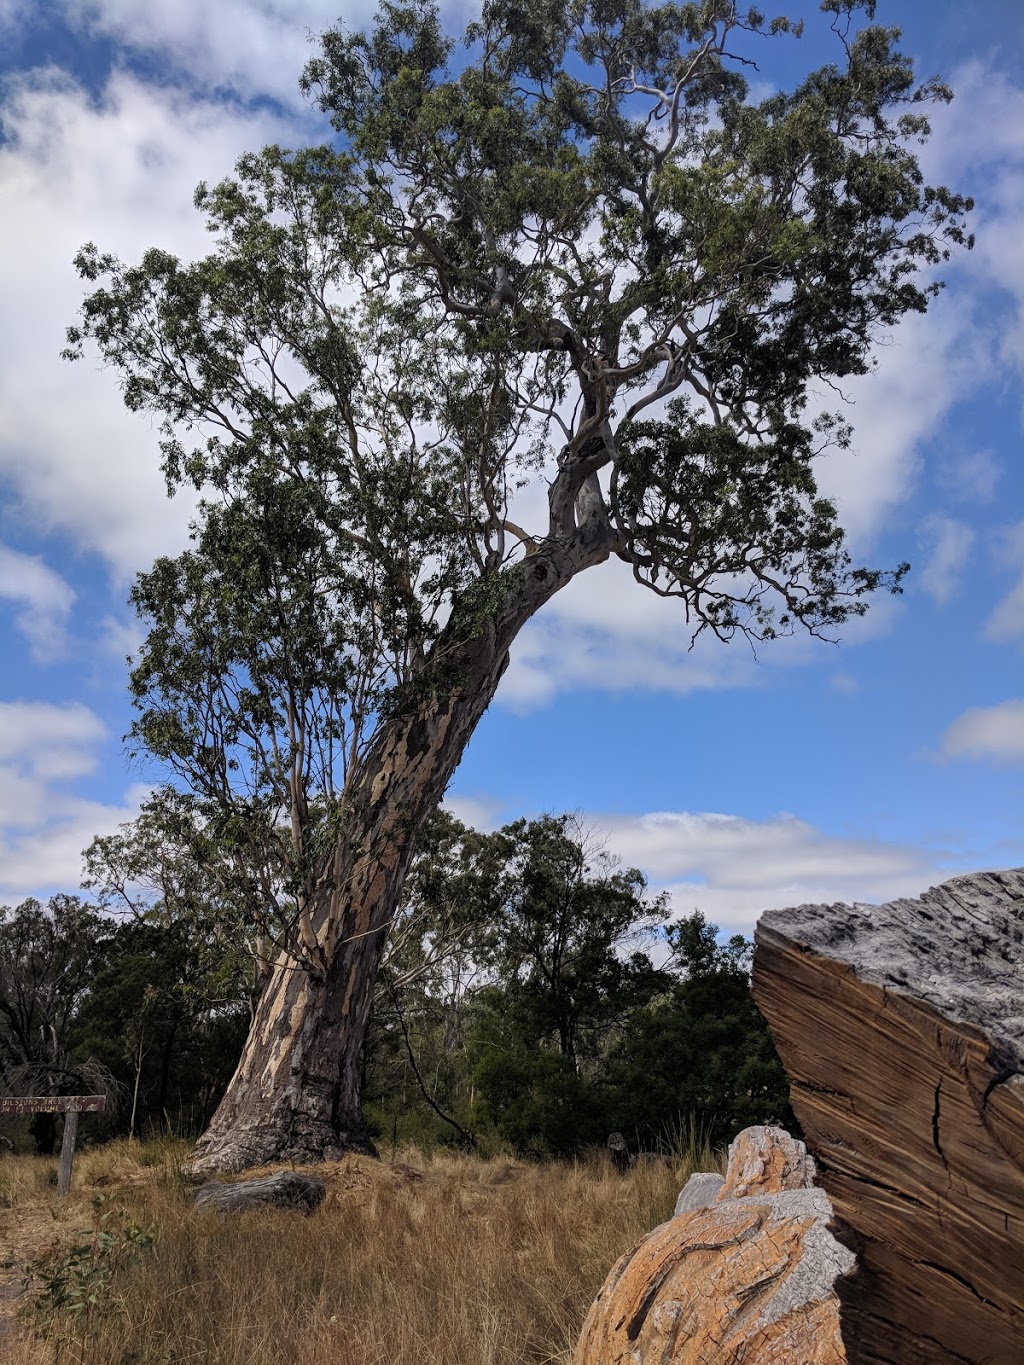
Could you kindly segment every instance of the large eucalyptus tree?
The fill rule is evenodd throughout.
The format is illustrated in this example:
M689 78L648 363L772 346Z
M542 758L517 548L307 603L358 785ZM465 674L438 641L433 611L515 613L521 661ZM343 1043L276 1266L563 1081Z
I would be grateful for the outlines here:
M874 0L824 0L837 58L789 92L753 99L743 76L760 44L794 30L726 0L654 5L641 0L489 0L458 50L428 0L384 3L370 34L328 31L301 81L338 132L332 145L290 152L273 147L240 160L234 178L196 193L212 234L211 254L188 265L157 249L132 266L86 246L76 264L93 287L68 343L73 356L89 338L121 376L127 406L161 416L166 480L204 492L189 550L140 576L133 598L149 632L133 671L137 742L159 759L237 874L255 919L274 913L276 956L239 1068L197 1153L199 1167L228 1169L279 1158L318 1159L372 1147L360 1113L357 1059L382 950L417 838L495 692L521 627L576 575L617 555L646 589L680 600L680 629L764 640L793 629L828 633L901 575L851 566L833 506L816 493L814 457L849 438L839 419L809 417L815 395L868 368L875 333L929 302L932 267L964 238L965 199L924 185L912 147L927 131L927 104L950 96L939 82L917 85L894 30L853 25Z

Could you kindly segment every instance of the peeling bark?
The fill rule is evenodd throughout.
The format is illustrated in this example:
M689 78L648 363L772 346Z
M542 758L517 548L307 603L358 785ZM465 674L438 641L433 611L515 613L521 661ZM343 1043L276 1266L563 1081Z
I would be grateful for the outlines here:
M306 1163L337 1159L347 1151L377 1154L361 1113L359 1061L381 958L421 827L440 800L508 664L508 649L526 621L581 569L608 556L610 537L590 522L578 529L568 546L552 545L520 567L505 599L467 641L463 624L454 619L432 652L433 686L423 686L426 699L408 713L385 723L351 791L320 904L311 913L320 961L317 967L282 953L271 971L238 1066L213 1119L197 1145L192 1167L195 1173L232 1172L285 1159Z

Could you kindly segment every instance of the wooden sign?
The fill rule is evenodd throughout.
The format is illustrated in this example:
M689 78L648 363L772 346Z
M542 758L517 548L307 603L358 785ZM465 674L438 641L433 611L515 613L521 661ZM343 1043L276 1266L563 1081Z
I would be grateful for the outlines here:
M41 1112L52 1113L91 1112L104 1110L106 1106L106 1096L6 1096L0 1097L0 1113L15 1113L20 1114Z
M0 1096L0 1113L63 1113L65 1117L58 1181L58 1196L66 1195L70 1187L79 1112L103 1111L106 1106L106 1096Z

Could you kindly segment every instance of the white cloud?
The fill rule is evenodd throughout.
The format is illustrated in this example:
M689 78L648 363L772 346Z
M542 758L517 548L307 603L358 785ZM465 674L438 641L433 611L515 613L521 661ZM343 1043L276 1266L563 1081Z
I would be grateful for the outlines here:
M527 710L548 703L557 693L577 689L658 691L679 694L712 687L750 685L757 680L756 663L748 645L738 639L727 645L705 636L689 651L693 627L687 627L683 602L661 598L635 581L629 568L615 559L585 571L560 592L523 630L513 647L510 666L499 688L498 699L515 710Z
M660 692L682 696L700 690L759 686L769 669L826 661L835 646L802 632L754 647L739 635L727 644L706 631L690 649L694 626L687 624L683 601L663 598L635 581L629 568L614 558L579 575L528 623L513 645L510 665L498 689L497 700L522 713L547 704L558 694L573 690ZM889 596L878 595L864 617L853 617L834 633L845 650L890 633L898 623L905 604Z
M1001 764L1012 764L1024 761L1024 700L1012 699L989 707L973 708L960 715L947 729L942 739L942 750L946 756L986 760Z
M190 85L209 93L228 90L246 99L270 96L285 106L304 107L304 99L299 89L299 76L316 49L309 41L340 22L349 30L364 29L378 12L377 0L348 0L344 7L332 0L184 0L62 0L70 23L111 39L128 48L159 56L187 75ZM478 15L478 6L461 3L442 5L442 18L457 28Z
M585 822L608 835L608 846L628 865L637 865L647 874L653 889L668 888L674 910L685 915L698 908L723 930L749 934L762 911L807 903L880 902L902 895L914 895L948 874L933 851L881 840L828 835L793 815L781 814L761 822L719 813L657 812L641 815L587 814Z
M119 806L67 795L48 800L46 821L21 831L0 827L0 904L15 904L30 896L45 897L56 892L76 892L83 876L82 852L97 834L113 833L119 825L135 818L138 814L145 788L130 788Z
M847 405L826 394L819 400L822 409L839 411L854 427L853 450L830 452L818 464L818 480L822 493L836 501L841 520L853 544L868 544L914 489L922 467L922 445L939 431L952 406L975 389L986 360L985 339L965 316L963 304L944 292L932 305L927 315L912 314L877 348L878 366L871 373L843 384Z
M998 642L1024 637L1024 575L1004 598L998 604L986 624L984 634L986 639Z
M968 223L977 240L973 253L957 249L936 273L950 284L924 315L911 314L878 351L879 369L843 386L854 404L844 412L854 425L855 458L841 452L825 458L821 467L821 489L838 501L843 520L854 540L870 539L914 489L922 463L922 446L937 434L952 406L1005 374L1006 362L1024 367L1024 240L1019 227L1024 214L1024 90L991 62L970 61L952 73L953 104L932 108L933 136L923 148L916 148L927 180L974 194L978 204ZM979 502L990 501L1000 472L989 451L979 451L945 474L955 482L958 494ZM1017 320L1010 324L1000 311L1008 303Z
M460 821L469 827L482 832L488 832L498 828L502 805L488 796L471 796L455 794L448 794L443 801L443 808Z
M145 639L146 632L137 618L122 619L109 614L102 620L99 637L105 652L121 660L133 658L138 654Z
M686 915L697 909L725 932L751 935L759 915L768 909L820 903L880 903L903 896L912 896L966 868L964 853L953 834L940 836L951 848L919 846L866 836L828 834L793 814L781 813L762 820L715 812L664 811L630 814L582 810L574 816L589 842L606 848L625 867L640 867L652 893L668 891L672 916ZM510 817L487 795L446 797L445 806L471 827L490 831ZM975 851L982 861L1019 859L1020 849L1016 847Z
M317 34L337 21L338 6L328 0L157 0L65 0L68 20L125 46L160 55L188 74L191 83L209 91L229 89L244 97L270 95L286 104L298 105L301 98L298 86L299 75L312 54L307 34ZM346 5L345 22L350 26L360 28L377 8L368 0Z
M63 654L67 621L75 596L74 591L61 576L47 566L41 557L22 553L0 544L0 598L9 600L20 607L15 616L15 623L28 642L33 658L42 663L52 660Z
M190 258L210 249L210 240L191 202L195 183L229 173L239 153L277 139L292 144L306 140L310 127L263 112L195 102L165 87L145 85L124 72L115 72L98 106L66 76L51 69L7 81L2 117L6 141L0 147L0 208L5 222L5 250L0 259L0 311L18 324L7 327L0 342L0 406L6 415L0 443L0 471L21 503L20 514L42 530L66 532L80 549L99 553L122 582L160 553L173 552L182 542L192 505L186 496L168 503L158 465L155 423L124 411L115 374L98 370L91 356L73 366L59 359L66 326L73 321L84 292L70 261L86 239L133 261L150 245L159 245Z
M1002 470L994 453L986 448L965 455L950 454L939 460L937 472L940 484L955 495L958 500L984 505L991 503L995 495L996 488L1002 476Z
M675 811L623 814L584 811L577 816L581 828L619 858L621 865L639 867L647 876L651 892L667 889L674 914L685 915L698 908L724 931L750 934L763 910L812 903L879 903L901 896L915 895L958 870L948 866L942 851L871 838L831 836L793 815L783 813L761 821L720 813ZM476 829L495 827L495 803L482 798L453 798L445 804ZM484 818L473 819L475 809Z
M974 539L974 532L966 524L948 516L935 515L927 519L923 526L921 539L930 548L930 556L917 576L919 584L938 606L945 605L956 593L961 583L963 570L967 562Z
M1019 576L1013 587L999 602L985 624L982 638L997 643L1007 642L1024 637L1024 521L1014 526L1007 528L993 538L994 556L997 566L1017 571Z
M28 9L26 0L0 0L0 33L13 30L21 23Z
M11 903L32 895L45 895L58 890L76 890L81 880L81 851L97 833L109 832L136 814L144 789L130 789L121 805L110 805L78 795L73 784L94 772L99 764L98 749L108 735L101 719L80 702L63 705L34 701L0 702L0 903Z
M31 701L2 701L0 705L0 761L13 762L34 779L65 779L78 777L93 771L97 767L96 747L106 738L106 730L101 720L86 706L78 702L62 705Z
M950 82L957 96L950 106L933 111L934 137L922 153L922 165L932 181L943 181L974 194L978 204L970 220L977 247L962 267L977 281L987 283L999 296L1012 300L1014 319L1000 318L996 345L1003 363L1024 368L1024 240L1019 229L1024 210L1024 86L1018 84L994 62L972 59L953 71Z
M861 685L856 677L846 672L838 671L831 676L829 681L832 689L837 692L844 695L856 695L861 689Z
M935 183L961 181L967 175L985 172L992 166L1024 159L1024 91L993 60L974 57L956 67L948 78L955 97L950 105L932 105L929 114L934 136L917 152L926 177Z

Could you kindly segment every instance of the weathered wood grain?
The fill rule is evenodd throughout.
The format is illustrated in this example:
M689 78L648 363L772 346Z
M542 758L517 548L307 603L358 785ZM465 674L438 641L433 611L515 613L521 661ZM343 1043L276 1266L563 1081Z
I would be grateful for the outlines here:
M106 1106L106 1096L83 1096L0 1096L0 1113L12 1113L21 1114L45 1112L50 1113L74 1113L103 1111Z
M679 1198L684 1210L651 1233L617 1262L589 1313L575 1353L575 1365L754 1365L844 1365L838 1302L833 1286L837 1276L851 1267L853 1257L828 1232L829 1206L825 1192L810 1185L812 1167L803 1146L776 1128L746 1129L732 1144L726 1182L704 1176L693 1176Z
M209 1182L198 1189L194 1197L194 1203L197 1208L224 1213L246 1212L252 1209L272 1207L294 1209L307 1214L313 1212L324 1200L327 1186L318 1178L283 1169L270 1176L235 1182Z
M850 1365L1020 1364L1024 1359L1024 869L954 879L920 897L880 906L803 906L762 915L755 937L754 996L767 1019L791 1084L793 1104L835 1210L837 1235L858 1254L858 1272L839 1283L843 1333Z

